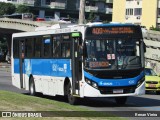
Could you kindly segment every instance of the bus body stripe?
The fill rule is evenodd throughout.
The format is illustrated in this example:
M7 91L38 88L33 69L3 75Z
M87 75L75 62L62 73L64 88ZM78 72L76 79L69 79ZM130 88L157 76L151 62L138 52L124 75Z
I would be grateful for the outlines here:
M24 65L23 73L27 75L28 77L30 74L35 75L47 76L64 77L70 77L72 76L71 65L70 59L26 59L25 58L24 63L23 67ZM17 74L21 73L19 71L18 65L19 67L19 59L14 59L14 73L19 73Z
M84 76L90 80L95 82L100 86L113 86L111 87L118 86L116 87L121 86L128 86L137 85L138 81L142 78L143 78L144 74L144 72L141 72L140 75L137 76L133 78L121 79L101 79L91 75L91 74L88 73L84 71Z

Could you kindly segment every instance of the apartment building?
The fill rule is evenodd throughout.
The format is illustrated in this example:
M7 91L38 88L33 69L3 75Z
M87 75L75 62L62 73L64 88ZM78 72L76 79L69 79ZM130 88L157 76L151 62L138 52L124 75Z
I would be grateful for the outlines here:
M80 0L0 0L0 2L7 2L15 4L23 4L29 6L31 6L31 9L35 15L39 17L44 18L47 16L53 17L53 18L58 20L61 17L67 17L68 15L73 18L77 18L78 19L79 14ZM85 13L86 17L85 15L86 20L91 12L92 13L96 16L96 19L99 19L105 21L111 21L112 19L112 18L113 0L86 0Z
M33 9L36 12L34 13L39 15L39 17L52 16L55 18L53 19L59 19L61 17L67 17L68 15L72 18L76 18L78 19L79 14L80 0L36 0L35 3L35 5ZM85 12L86 14L85 18L89 18L88 17L91 12L96 15L96 18L99 19L103 20L110 21L112 20L112 16L113 0L86 0Z
M153 26L154 27L160 27L160 0L114 0L113 3L113 12L112 21L120 22L125 23L130 23L142 25L147 27L148 29Z

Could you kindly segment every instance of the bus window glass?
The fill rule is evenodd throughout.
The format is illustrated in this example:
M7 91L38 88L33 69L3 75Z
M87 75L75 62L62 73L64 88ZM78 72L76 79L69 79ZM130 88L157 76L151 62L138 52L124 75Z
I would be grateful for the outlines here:
M44 57L49 57L50 55L50 36L43 36L43 49Z
M70 57L71 53L70 47L71 49L70 43L63 43L61 44L61 48L62 52L61 50L62 54L61 52L62 57Z
M28 38L26 41L25 46L25 55L27 58L31 58L33 55L33 40L32 42L33 39L32 38Z
M87 52L85 57L85 66L91 68L96 69L94 68L103 69L121 69L123 65L123 69L124 68L127 66L132 65L136 65L136 64L140 65L140 59L138 55L137 54L136 45L136 41L138 41L139 40L131 39L111 39L105 40L105 39L103 40L86 40L85 43L86 48L85 48Z
M60 44L61 36L60 35L58 36L54 36L53 39L53 57L60 57L60 47L61 49Z
M34 54L36 55L34 56L38 58L41 57L41 46L42 40L41 42L40 38L36 38L35 41L35 43L34 47L35 45L34 49L35 48L34 52L36 52Z
M13 42L13 56L14 58L18 58L19 56L19 43L18 45L19 41L16 39L14 39Z
M117 54L120 54L122 57L122 55L129 56L135 56L136 54L136 44L135 40L121 40L121 39L117 41L116 44L117 48L116 51L117 49Z

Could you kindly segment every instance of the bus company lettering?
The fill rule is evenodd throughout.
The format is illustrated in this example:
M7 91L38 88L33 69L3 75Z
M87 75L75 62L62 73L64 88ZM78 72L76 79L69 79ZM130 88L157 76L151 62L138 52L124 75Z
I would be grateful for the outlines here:
M100 80L99 85L110 86L114 85L113 84L112 82L107 82L101 81Z
M89 65L91 68L102 67L108 67L109 65L109 63L107 62L90 62Z
M56 71L65 72L66 74L67 70L67 64L63 64L63 67L60 67L60 66L56 64L52 64L52 70L56 72Z

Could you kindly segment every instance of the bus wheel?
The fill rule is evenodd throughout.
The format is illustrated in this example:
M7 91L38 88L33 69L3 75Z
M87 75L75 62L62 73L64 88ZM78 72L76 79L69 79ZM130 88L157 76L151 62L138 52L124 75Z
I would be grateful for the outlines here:
M126 103L127 99L127 97L116 97L115 99L117 104L120 105L124 105Z
M29 87L29 91L30 95L35 96L36 92L35 90L35 86L34 81L32 76L30 79Z
M67 86L67 95L68 101L71 105L75 105L77 103L77 99L79 98L73 96L72 94L72 90L70 82Z

